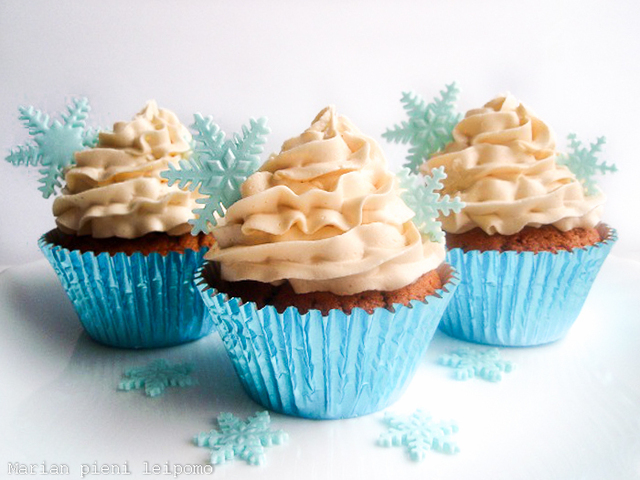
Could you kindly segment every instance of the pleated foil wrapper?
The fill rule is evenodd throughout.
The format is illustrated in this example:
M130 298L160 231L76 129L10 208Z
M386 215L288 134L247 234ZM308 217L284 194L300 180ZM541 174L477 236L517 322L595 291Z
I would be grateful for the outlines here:
M195 272L202 264L206 248L199 251L187 250L183 253L171 252L165 256L155 253L147 255L118 253L114 255L104 252L97 255L91 252L72 251L50 242L45 234L39 241L39 247L52 266L74 307L82 325L90 337L96 341L106 345L125 348L154 348L171 346L195 340L209 334L213 329L213 322L194 283Z
M443 316L440 329L450 336L470 342L500 346L533 346L549 343L564 337L578 316L596 276L617 238L616 231L601 223L597 228L604 240L589 247L554 253L475 251L465 252L457 247L447 252L447 260L459 273L461 280L458 289Z
M438 271L445 286L423 301L411 301L409 306L394 305L395 311L377 307L372 315L357 307L350 314L334 309L325 317L318 309L302 314L293 306L280 313L269 305L259 309L254 302L243 303L240 299L226 295L209 286L205 279L216 266L208 262L199 274L198 286L219 332L244 389L254 401L271 410L289 415L314 419L340 419L368 414L383 409L398 399L412 378L434 334L443 312L457 286L457 275L449 265L441 265Z

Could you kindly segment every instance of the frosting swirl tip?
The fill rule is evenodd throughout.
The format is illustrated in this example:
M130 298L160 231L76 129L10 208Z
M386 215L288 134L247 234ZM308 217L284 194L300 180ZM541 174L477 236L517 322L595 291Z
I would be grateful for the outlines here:
M275 284L288 281L297 293L324 291L345 295L371 290L394 290L409 284L428 271L437 267L444 259L443 244L423 238L411 220L415 213L400 199L396 177L386 168L386 160L376 142L363 134L345 117L337 114L334 106L323 108L303 133L284 142L280 152L272 155L258 171L247 179L242 187L242 199L229 207L223 220L213 231L218 246L205 257L220 264L222 277L228 281L252 280Z
M163 232L173 235L181 235L191 230L188 222L193 216L192 212L200 195L196 192L186 192L175 186L169 187L166 179L160 178L160 172L167 169L170 163L177 165L180 159L185 158L190 154L190 135L188 130L171 111L159 107L152 99L131 121L114 123L112 131L100 132L97 147L76 153L76 164L65 173L66 185L61 196L54 201L53 210L58 228L66 233L104 238L109 237L136 238L152 232Z

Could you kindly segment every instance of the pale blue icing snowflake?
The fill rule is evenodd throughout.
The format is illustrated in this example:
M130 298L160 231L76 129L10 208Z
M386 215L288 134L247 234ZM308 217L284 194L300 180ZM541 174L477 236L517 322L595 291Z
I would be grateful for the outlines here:
M465 204L457 197L451 198L447 195L442 196L436 192L444 187L440 180L447 178L443 166L432 170L430 176L414 175L406 168L401 169L397 176L401 191L401 197L408 207L414 211L415 215L412 220L418 229L429 236L432 241L441 241L444 237L441 222L437 220L440 214L445 216L453 212L460 212Z
M237 456L252 465L263 465L266 459L264 447L283 444L288 441L288 435L282 430L274 431L270 429L270 417L268 412L264 411L256 413L254 417L249 417L246 422L241 420L230 413L222 413L216 418L220 429L201 433L194 437L194 443L198 446L211 448L210 464L221 464L232 460Z
M463 347L452 352L451 354L441 355L437 361L442 365L455 368L455 378L459 380L465 380L476 377L482 378L488 381L495 382L502 380L502 374L511 372L516 367L513 363L509 361L502 360L499 350L494 348L484 351L473 350L467 347Z
M459 90L455 82L446 86L444 90L440 92L440 98L436 97L428 105L422 97L412 92L404 92L401 99L409 119L388 129L382 135L386 140L396 143L411 144L405 165L414 174L418 173L419 166L432 155L445 147L452 139L452 133L453 129L460 119L460 115L455 112L455 103Z
M210 224L215 222L215 214L222 215L229 206L241 198L240 186L259 166L259 155L263 150L262 146L266 140L265 136L271 131L266 127L267 118L251 119L249 127L243 126L241 135L236 133L231 140L225 140L225 135L210 117L203 117L199 114L195 114L193 127L196 132L193 138L194 144L193 155L187 160L181 160L178 168L171 164L168 171L162 172L161 176L169 180L169 186L177 182L180 188L198 189L205 197L195 201L204 207L194 210L196 218L189 221L193 226L192 233L208 232Z
M380 435L378 444L385 447L398 446L406 446L412 461L422 461L430 450L451 454L459 452L459 448L451 436L458 431L457 423L450 421L434 421L432 416L419 409L408 418L404 418L387 412L384 417L384 421L389 427L388 431Z
M5 159L14 165L34 166L39 165L44 167L39 172L43 175L39 182L43 184L39 189L47 199L56 189L61 187L60 179L64 174L64 169L75 162L74 153L83 149L95 146L98 139L96 130L86 127L85 123L90 107L86 98L73 99L72 104L67 106L67 113L60 115L62 122L55 120L51 123L49 116L31 106L27 107L19 107L20 115L19 119L23 122L33 139L34 143L28 143L15 147Z
M170 365L163 359L158 359L144 367L139 367L127 370L124 374L125 379L120 382L118 389L128 391L134 389L144 389L146 395L152 397L158 396L163 394L166 387L175 386L179 387L192 386L197 384L197 380L190 376L194 369L193 365L187 363Z
M617 171L617 167L613 164L609 164L603 161L599 163L597 154L601 152L603 146L606 141L605 137L599 137L595 143L591 143L589 149L583 146L574 133L568 135L569 146L572 151L566 154L559 155L557 161L559 164L566 165L576 176L583 186L587 194L590 195L597 193L596 185L595 181L592 177L598 173L603 174L609 172L613 173Z

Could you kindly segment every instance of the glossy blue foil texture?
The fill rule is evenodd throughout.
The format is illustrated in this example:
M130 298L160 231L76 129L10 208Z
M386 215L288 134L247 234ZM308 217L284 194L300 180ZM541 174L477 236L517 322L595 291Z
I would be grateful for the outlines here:
M599 229L604 240L590 247L554 253L475 251L465 252L457 247L447 252L447 259L460 273L461 280L457 292L444 313L440 327L442 331L453 337L475 343L504 346L534 346L556 341L566 334L578 316L596 276L617 238L616 231L602 224Z
M155 253L147 255L136 253L132 255L99 253L72 251L49 242L44 235L39 241L39 247L53 267L75 309L83 327L94 340L106 345L125 348L153 348L171 346L195 340L209 334L213 329L212 319L205 308L194 282L195 272L202 264L206 248L197 251L187 250L183 253L172 252L165 256Z
M232 298L212 288L204 280L196 281L243 386L253 400L271 410L290 415L315 419L341 419L368 414L383 409L398 399L412 378L434 334L443 312L459 282L450 266L441 265L439 272L445 284L443 289L421 301L412 301L410 306L395 305L395 312L380 308L369 314L361 309L355 309L348 315L339 310L331 310L326 317L316 309L302 315L295 307L289 307L281 315L272 305L259 309L254 302L242 303L239 298Z

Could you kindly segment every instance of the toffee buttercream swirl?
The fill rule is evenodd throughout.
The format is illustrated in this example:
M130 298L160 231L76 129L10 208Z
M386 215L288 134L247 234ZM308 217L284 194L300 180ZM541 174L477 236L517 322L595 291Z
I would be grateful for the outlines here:
M554 137L548 126L511 95L505 95L488 102L483 108L470 110L453 130L453 140L442 153L435 155L421 166L421 171L426 174L443 165L447 174L442 194L459 195L465 206L461 211L441 218L444 230L451 233L462 233L478 227L488 234L512 235L527 226L553 225L563 232L577 227L592 228L600 221L605 196L599 191L594 195L586 196L582 185L568 168L556 163L557 156Z
M444 259L444 246L424 238L410 220L415 215L400 198L396 179L386 168L386 160L376 142L363 134L345 117L337 116L333 107L323 109L303 134L285 142L279 154L272 155L259 170L248 178L242 187L242 199L231 206L213 231L217 244L205 257L220 264L222 278L229 281L252 280L275 284L288 280L297 293L321 291L344 295L370 290L395 290L411 283L427 272L437 267Z
M113 132L100 132L98 145L94 148L76 153L76 164L67 171L65 176L66 184L61 196L54 201L53 210L58 228L63 232L79 235L90 235L96 238L117 237L131 239L153 232L164 232L171 235L180 235L190 231L188 220L192 218L199 193L182 190L176 186L168 186L167 180L160 177L160 172L167 170L170 162L177 166L179 161L189 155L191 135L173 112L158 107L155 101L151 101L129 122L114 123Z

